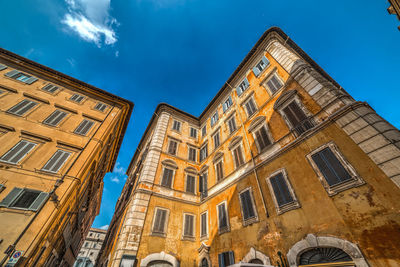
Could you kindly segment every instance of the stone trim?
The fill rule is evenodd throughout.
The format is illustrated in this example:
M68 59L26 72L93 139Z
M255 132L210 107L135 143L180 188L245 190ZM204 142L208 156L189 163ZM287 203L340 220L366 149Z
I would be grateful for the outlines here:
M147 256L140 262L140 267L147 267L149 263L153 262L154 261L165 261L171 264L172 264L173 267L179 267L180 265L179 261L173 256L162 251L163 252L158 253L154 253Z
M201 263L204 258L207 260L208 264L209 267L213 267L212 266L211 260L209 254L210 246L208 246L203 242L202 241L200 248L198 250L199 254L198 259L199 257L198 267L201 267Z
M353 259L355 266L360 267L370 267L366 261L357 245L346 240L334 237L330 237L322 236L318 237L313 234L308 234L305 238L293 245L289 250L287 254L287 257L290 267L297 267L298 259L302 252L312 248L319 247L333 247L341 249L349 255Z
M264 265L271 265L269 257L262 253L263 252L258 251L252 247L251 247L249 251L243 258L241 261L242 262L249 263L251 260L258 259L262 261Z

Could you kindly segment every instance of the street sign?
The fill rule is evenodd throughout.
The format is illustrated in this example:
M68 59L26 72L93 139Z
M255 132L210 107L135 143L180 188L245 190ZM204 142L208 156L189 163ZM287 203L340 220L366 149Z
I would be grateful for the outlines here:
M6 266L6 267L10 267L15 265L18 261L22 255L24 251L19 250L15 250L13 254L9 260Z

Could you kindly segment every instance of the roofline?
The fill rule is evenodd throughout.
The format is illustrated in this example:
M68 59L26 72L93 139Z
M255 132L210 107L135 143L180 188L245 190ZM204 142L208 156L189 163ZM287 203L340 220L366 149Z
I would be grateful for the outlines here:
M115 156L111 164L110 168L111 172L114 167L122 142L124 136L131 116L134 105L134 103L128 100L113 94L94 86L77 79L36 62L21 56L10 51L2 48L0 48L0 53L15 59L16 60L24 63L32 66L48 73L70 81L77 84L87 88L96 92L107 96L117 100L123 103L128 104L128 111L125 116L127 116L123 125L119 139L117 143Z

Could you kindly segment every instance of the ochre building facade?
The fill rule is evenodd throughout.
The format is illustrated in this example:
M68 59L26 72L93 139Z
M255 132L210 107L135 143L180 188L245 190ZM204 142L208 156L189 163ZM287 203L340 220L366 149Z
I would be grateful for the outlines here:
M5 50L1 49L0 54L0 238L0 265L15 266L73 266L82 243L95 217L99 213L105 172L112 171L133 106L131 102ZM10 261L10 257L18 259L18 261Z
M227 266L240 262L287 266L310 266L323 263L327 266L400 266L400 202L400 132L376 113L367 103L356 101L325 72L278 27L267 30L199 117L193 116L166 104L160 104L156 109L127 171L129 177L120 197L98 261L99 266L194 266Z

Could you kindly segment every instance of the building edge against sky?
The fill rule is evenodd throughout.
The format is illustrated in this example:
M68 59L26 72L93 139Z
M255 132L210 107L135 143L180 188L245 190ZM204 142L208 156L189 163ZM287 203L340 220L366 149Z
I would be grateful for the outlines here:
M269 264L280 262L279 253L283 253L291 266L314 264L313 258L326 257L333 262L345 262L346 266L394 266L400 264L399 239L400 132L377 114L367 103L356 101L281 30L275 27L266 31L206 108L199 118L166 104L158 106L139 144L127 172L128 178L118 202L104 243L97 262L99 266L128 266L135 261L142 267L162 262L167 266L226 266L238 261ZM339 258L328 258L335 253Z
M22 255L18 262L18 266L72 266L94 219L99 212L103 187L103 176L113 169L133 108L133 103L129 101L3 49L0 49L0 227L1 231L0 236L1 265L9 260L10 256L19 251Z
M397 18L400 22L400 0L388 0L390 4L389 8L387 9L390 15L396 15ZM398 30L400 31L400 26L398 26Z

